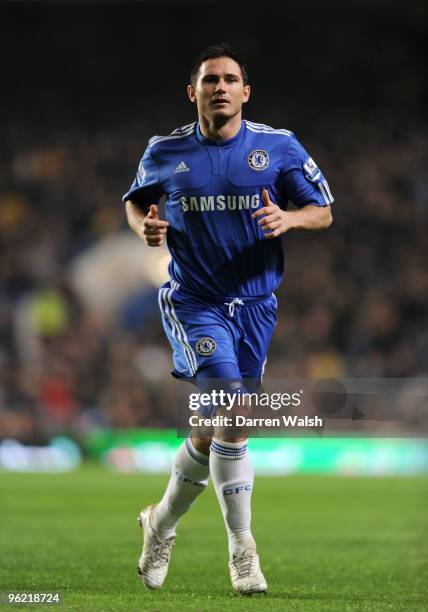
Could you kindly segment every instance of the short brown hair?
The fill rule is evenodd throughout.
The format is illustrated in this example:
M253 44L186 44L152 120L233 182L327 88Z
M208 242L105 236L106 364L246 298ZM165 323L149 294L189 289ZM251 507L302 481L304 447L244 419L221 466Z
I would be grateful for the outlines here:
M198 72L202 63L209 59L215 59L221 57L228 57L235 61L240 67L241 72L244 85L247 85L249 81L247 67L238 54L232 50L228 43L224 42L212 45L203 50L195 61L192 68L190 78L191 84L194 86L196 82Z

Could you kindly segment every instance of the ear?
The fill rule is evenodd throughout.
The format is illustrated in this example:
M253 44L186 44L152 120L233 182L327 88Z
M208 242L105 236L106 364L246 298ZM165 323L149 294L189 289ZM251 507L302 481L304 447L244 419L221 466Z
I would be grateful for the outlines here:
M246 103L248 100L250 96L251 90L249 83L248 85L245 85L243 89L243 103Z
M191 84L190 83L187 87L187 92L189 99L192 103L196 103L197 100L195 90Z

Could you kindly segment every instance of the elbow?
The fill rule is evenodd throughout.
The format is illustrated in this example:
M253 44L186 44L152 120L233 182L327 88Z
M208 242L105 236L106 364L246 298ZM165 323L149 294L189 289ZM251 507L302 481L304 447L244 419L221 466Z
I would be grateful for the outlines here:
M129 202L126 202L126 218L128 226L131 230L135 231L134 221L132 213L130 207L128 207Z
M132 228L131 222L132 216L132 202L129 200L128 199L125 203L125 209L127 221L129 226Z
M139 211L133 202L128 199L125 203L125 208L127 221L129 228L133 231L138 234L139 232L139 222L141 222L144 217Z
M333 216L331 211L331 207L329 206L326 210L326 212L324 224L323 229L327 229L328 228L332 225L333 221Z

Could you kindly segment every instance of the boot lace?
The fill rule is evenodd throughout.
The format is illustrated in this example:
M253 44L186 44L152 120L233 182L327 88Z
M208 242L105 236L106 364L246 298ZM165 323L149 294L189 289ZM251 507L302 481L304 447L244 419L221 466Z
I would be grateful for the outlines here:
M255 555L245 550L241 555L234 555L232 562L238 574L239 578L243 578L247 577L251 575L255 558Z
M157 536L153 535L151 544L148 551L147 560L154 567L161 567L169 562L170 557L172 548L175 542L175 536L170 537L163 540L160 540Z

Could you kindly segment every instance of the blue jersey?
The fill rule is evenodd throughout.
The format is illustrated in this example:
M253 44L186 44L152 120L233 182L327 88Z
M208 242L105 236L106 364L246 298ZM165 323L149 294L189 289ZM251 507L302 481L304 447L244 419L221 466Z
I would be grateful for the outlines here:
M168 136L156 136L151 139L139 165L136 177L130 189L122 198L143 205L157 203L166 194L166 216L168 221L167 244L172 257L169 269L171 279L189 292L200 296L257 297L270 295L280 283L284 270L283 252L280 238L266 239L261 228L250 215L262 206L262 190L267 188L272 201L285 210L291 200L298 208L306 205L327 206L334 201L324 175L299 142L292 132L242 120L241 129L234 137L221 143L209 140L203 136L197 123L178 128Z

